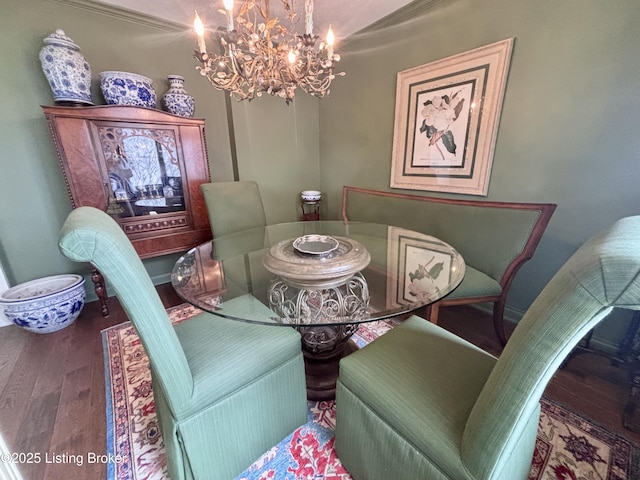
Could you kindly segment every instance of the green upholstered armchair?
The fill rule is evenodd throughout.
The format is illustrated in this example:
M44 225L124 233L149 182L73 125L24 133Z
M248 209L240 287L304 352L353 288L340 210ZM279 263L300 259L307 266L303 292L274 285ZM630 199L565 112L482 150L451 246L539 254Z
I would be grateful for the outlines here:
M306 392L303 360L299 335L294 329L255 325L224 319L204 312L173 327L142 263L128 239L116 222L103 212L91 207L80 207L71 212L60 233L59 246L63 254L75 261L92 263L111 284L119 300L138 333L150 361L155 404L165 444L171 480L194 479L229 479L238 475L261 455L306 421Z
M365 347L341 361L337 397L336 447L338 456L355 479L526 480L530 468L539 419L539 401L548 382L563 360L580 340L614 308L640 309L640 220L639 216L621 219L610 228L587 242L574 254L546 286L519 323L499 359L435 325L415 316Z
M266 225L266 219L262 200L258 185L255 181L236 181L232 182L201 183L200 189L203 194L209 217L212 231L214 237L219 237L239 231Z

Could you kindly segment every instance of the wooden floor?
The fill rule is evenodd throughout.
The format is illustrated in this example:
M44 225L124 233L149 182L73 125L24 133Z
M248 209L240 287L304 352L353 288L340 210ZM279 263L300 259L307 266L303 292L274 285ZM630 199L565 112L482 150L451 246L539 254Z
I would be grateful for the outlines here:
M89 454L104 455L106 451L105 393L103 355L100 330L128 320L113 297L110 301L110 318L101 317L98 302L88 303L75 324L59 332L46 335L31 334L13 326L0 328L0 431L11 452L31 454L34 461L40 455L40 462L18 465L24 480L55 479L105 479L107 467L102 463L88 463ZM624 367L616 366L604 357L584 353L573 358L566 367L557 373L547 389L545 395L640 445L640 435L624 430L620 416L627 400L627 374ZM441 325L493 353L498 355L500 350L489 317L470 307L452 307L441 310ZM157 288L166 307L182 303L169 285Z

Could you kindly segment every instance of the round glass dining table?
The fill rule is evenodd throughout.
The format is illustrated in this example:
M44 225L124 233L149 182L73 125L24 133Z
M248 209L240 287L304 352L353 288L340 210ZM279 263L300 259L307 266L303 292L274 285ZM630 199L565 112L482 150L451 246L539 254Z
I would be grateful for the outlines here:
M308 398L316 401L334 398L339 359L357 349L351 338L360 324L411 313L442 298L458 286L465 274L465 263L460 254L448 244L432 236L398 227L380 224L334 221L307 221L278 224L241 231L214 239L190 250L177 260L172 271L171 281L178 295L191 304L222 318L266 325L275 328L284 326L297 329L301 335L305 364Z

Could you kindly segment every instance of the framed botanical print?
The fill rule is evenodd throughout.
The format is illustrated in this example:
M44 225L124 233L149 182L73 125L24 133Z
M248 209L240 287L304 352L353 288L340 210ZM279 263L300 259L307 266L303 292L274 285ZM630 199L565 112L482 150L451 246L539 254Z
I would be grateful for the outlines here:
M387 286L387 308L414 303L426 303L438 299L449 291L454 280L462 278L465 270L464 262L461 258L451 247L434 237L410 230L390 226L388 232L388 254L387 263L397 275L389 276Z
M395 120L392 165L390 187L397 188L436 191L476 195L487 195L496 138L513 43L513 38L505 40L417 67L399 72L397 78Z

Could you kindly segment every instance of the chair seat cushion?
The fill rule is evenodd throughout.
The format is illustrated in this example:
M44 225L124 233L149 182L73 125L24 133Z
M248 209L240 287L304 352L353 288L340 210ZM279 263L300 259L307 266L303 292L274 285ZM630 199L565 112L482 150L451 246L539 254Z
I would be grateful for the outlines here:
M465 276L459 286L452 292L445 297L445 300L449 299L468 298L480 297L490 295L494 295L499 296L502 292L502 288L498 282L486 274L466 264L466 269Z
M176 325L175 329L186 356L193 376L194 388L190 411L196 411L221 399L257 380L295 358L301 354L301 342L299 333L290 327L262 325L227 319L210 313L202 313ZM275 316L267 307L262 306L267 317ZM259 308L260 302L254 299L252 309ZM234 365L226 369L225 365Z
M342 359L340 365L340 383L354 395L401 437L428 458L446 459L437 467L455 478L462 467L460 457L460 447L467 418L496 361L494 357L453 334L415 315L362 349ZM348 416L349 412L340 409L350 407L341 404L338 398L337 408L341 415Z

